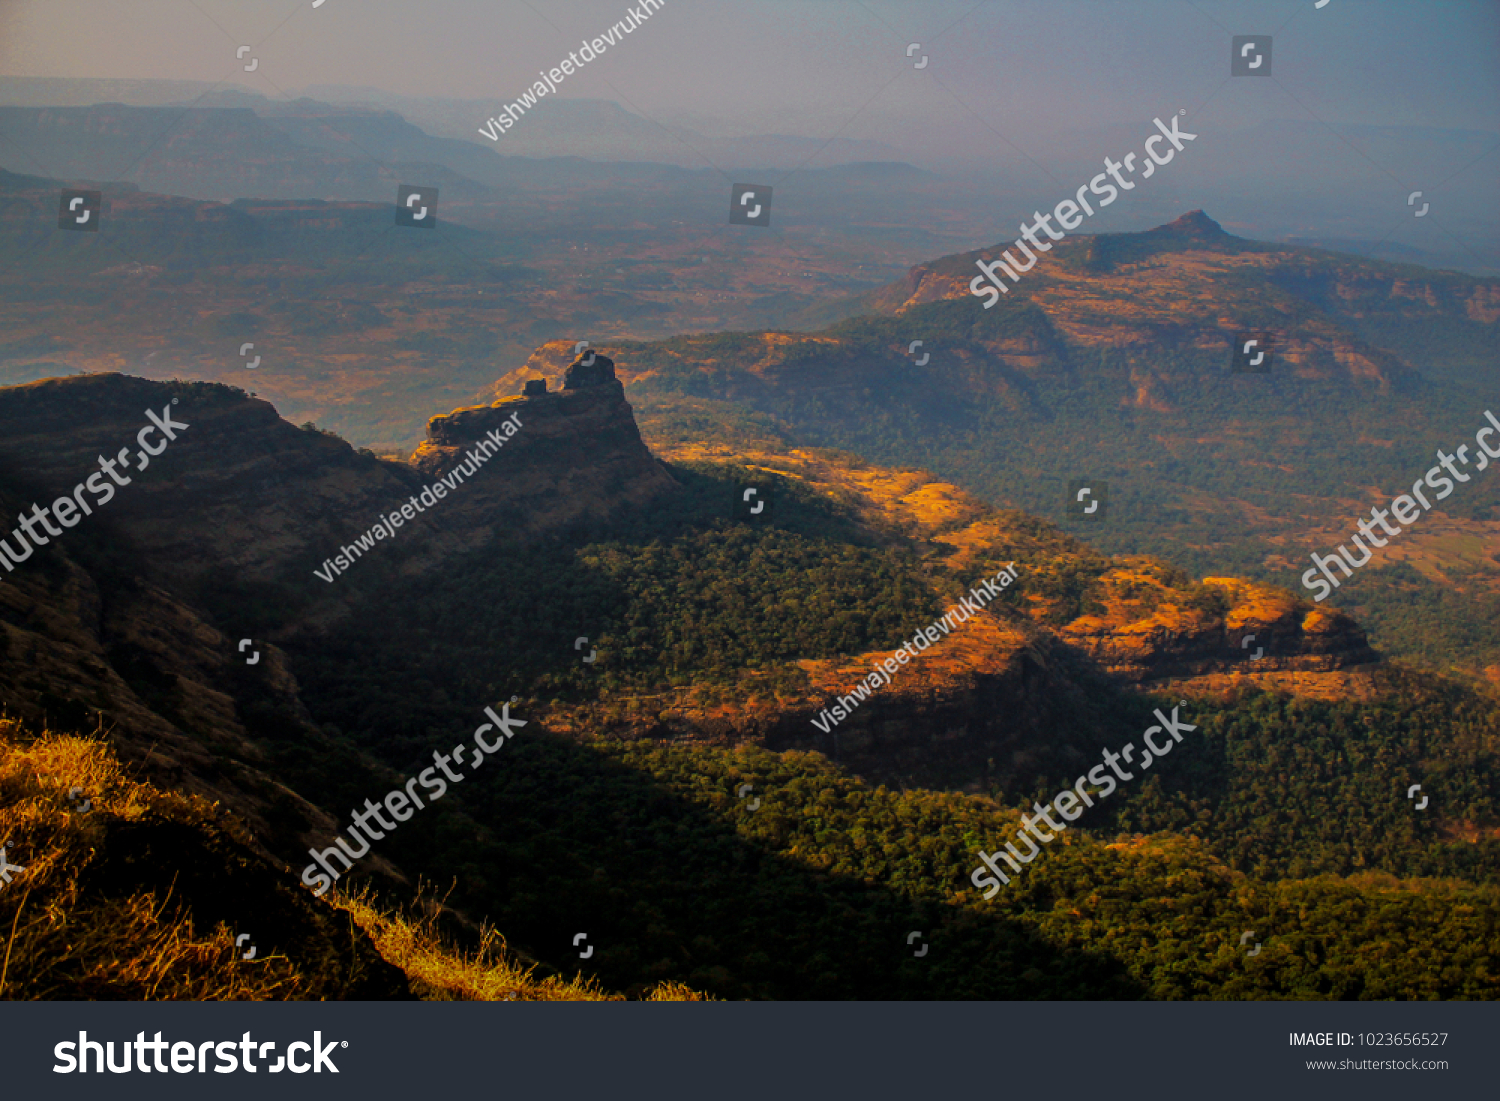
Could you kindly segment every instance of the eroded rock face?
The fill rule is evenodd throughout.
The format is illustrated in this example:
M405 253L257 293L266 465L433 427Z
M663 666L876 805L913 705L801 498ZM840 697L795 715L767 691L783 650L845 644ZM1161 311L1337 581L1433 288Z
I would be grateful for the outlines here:
M1186 606L1163 593L1163 602L1145 614L1125 606L1132 602L1106 596L1104 614L1083 616L1057 631L1060 637L1113 676L1132 683L1224 673L1263 674L1280 671L1329 672L1379 661L1358 623L1338 609L1317 607L1281 589L1232 578L1206 578L1203 583L1223 593L1229 609L1221 614Z
M676 483L643 443L621 383L613 377L613 366L606 357L597 356L590 373L591 383L556 392L501 399L491 405L461 409L429 421L428 438L412 457L412 467L429 480L447 475L457 467L475 473L443 502L444 514L453 516L471 542L483 539L500 526L515 532L540 531L585 515L603 515L623 505L641 502L676 488ZM477 469L472 456L491 433L499 433L504 443ZM506 437L507 423L515 430Z
M614 363L609 357L587 351L568 367L564 377L564 390L576 390L603 386L615 381Z
M645 446L607 358L596 356L593 386L467 409L431 419L428 437L409 464L376 460L334 436L297 428L279 417L271 404L219 384L155 382L118 374L77 376L0 389L0 481L14 489L20 500L48 505L100 471L99 458L127 457L115 496L57 540L66 548L82 539L112 542L119 568L180 592L227 571L241 582L270 583L308 576L329 556L465 460L464 455L514 416L515 434L432 512L442 520L401 535L402 546L419 547L424 562L434 562L484 541L501 525L512 531L538 531L584 514L601 514L676 486ZM149 424L147 409L189 425L141 470L137 434ZM0 536L17 523L7 511Z

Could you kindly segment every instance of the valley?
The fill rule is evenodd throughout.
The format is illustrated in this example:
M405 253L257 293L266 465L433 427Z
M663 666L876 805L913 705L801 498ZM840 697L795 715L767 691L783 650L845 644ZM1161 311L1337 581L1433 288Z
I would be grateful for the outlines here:
M0 992L14 999L435 1000L1420 1000L1500 998L1500 473L1478 470L1321 602L1298 581L1310 564L1500 408L1500 278L1410 261L1493 252L1483 239L1420 249L1337 227L1373 224L1376 189L1282 241L1243 232L1268 200L1236 202L1223 223L1196 206L1265 187L1265 167L1195 178L1225 152L1210 125L1198 160L1128 215L1060 241L988 309L971 281L1013 238L1010 210L1039 185L1018 155L967 179L869 155L896 147L853 137L710 137L596 101L539 108L525 156L454 136L474 102L327 87L335 102L198 86L180 103L135 81L101 83L152 105L88 101L41 80L10 77L0 124L0 505L11 514L66 494L160 409L189 426L112 501L8 569L0 585L0 838L26 889L0 891ZM1480 163L1481 130L1390 130L1365 139ZM370 801L440 767L447 790L376 836ZM771 227L726 224L726 192L741 177L775 187ZM434 230L395 224L397 186L437 187ZM59 187L101 191L95 232L59 224ZM1324 158L1323 133L1281 120L1245 132ZM1007 840L1043 841L1004 886L983 881ZM303 889L338 835L353 865L331 890ZM1058 172L1120 126L1047 140ZM736 177L691 149L650 163L639 155L699 139L727 164L779 165ZM1034 831L1064 788L1091 797L1052 837ZM1429 185L1439 217L1475 223L1474 202ZM239 930L254 927L263 966L236 968ZM631 161L563 156L575 135ZM1248 334L1271 355L1268 371L1240 371ZM963 600L1003 570L1015 579L978 608ZM1165 723L1179 736L1169 757L1147 739ZM391 511L444 487L398 525Z
M993 507L932 475L799 444L762 415L718 409L709 399L659 399L639 435L618 380L458 411L433 425L421 473L276 419L267 405L221 386L90 376L0 390L3 490L42 497L69 478L80 454L20 467L41 436L89 443L171 394L192 429L95 528L45 551L4 590L6 706L30 729L97 731L138 777L211 800L248 830L244 861L288 878L354 806L504 702L528 724L493 765L379 845L355 878L398 907L419 880L456 883L441 907L450 939L475 944L481 920L506 931L505 962L550 983L570 975L562 930L583 927L600 947L588 975L632 997L658 989L729 998L876 997L1492 996L1496 790L1496 700L1484 692L1382 663L1352 619L1282 590L1226 578L1199 580L1158 558L1105 555L1042 518ZM1069 782L1078 761L1137 737L1158 707L1178 707L1195 730L1150 778L1095 809L993 903L970 884L975 852L1014 832L1017 809ZM310 574L323 546L365 525L377 506L458 462L462 442L513 407L530 423L445 510L330 586ZM810 724L821 707L979 578L1012 560L1021 579L1008 596L942 641L829 736ZM1409 939L1469 962L1449 972L1412 971L1405 951L1364 960L1355 947L1392 913ZM1246 970L1231 949L1239 928L1276 923L1273 957ZM922 929L941 957L921 971L891 959L908 927ZM1398 788L1414 775L1444 796L1439 814L1414 820ZM290 981L327 966L301 941L276 943ZM1247 631L1273 643L1264 669L1238 643ZM775 508L749 514L739 486L761 486ZM234 642L247 634L265 659L247 667ZM46 846L36 827L17 823L17 845ZM560 412L554 430L525 409L540 402ZM641 437L677 440L652 456ZM317 515L321 531L285 518Z

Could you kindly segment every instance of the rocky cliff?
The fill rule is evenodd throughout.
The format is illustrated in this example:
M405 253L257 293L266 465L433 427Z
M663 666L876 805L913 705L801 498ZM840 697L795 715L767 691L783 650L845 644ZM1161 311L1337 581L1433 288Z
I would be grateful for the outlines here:
M320 740L285 654L274 644L342 614L393 569L428 570L502 529L520 537L587 515L598 516L676 486L642 443L618 382L600 377L595 386L433 418L430 438L411 464L380 461L333 436L287 424L269 404L220 384L156 382L111 374L61 378L0 390L0 534L19 555L30 517L33 549L0 578L0 708L39 727L110 734L120 758L164 786L203 795L234 810L261 837L280 831L331 833L334 821L264 771L271 744ZM322 581L312 571L458 463L460 453L514 413L521 428L499 453L388 546L377 544L345 575ZM49 537L33 506L72 524Z
M609 357L591 353L576 357L561 379L564 389L503 398L490 405L461 409L429 421L428 437L411 458L413 468L432 479L444 476L460 465L474 449L509 420L519 428L480 469L472 485L445 505L445 515L452 515L471 541L483 539L500 527L518 534L545 530L587 515L601 515L613 508L639 504L676 486L665 467L646 449Z
M129 571L180 589L229 571L241 583L305 582L324 560L437 477L447 474L486 432L515 413L522 430L443 502L399 541L425 566L484 540L498 525L532 533L585 514L598 515L672 487L672 481L643 445L618 382L537 398L461 410L431 420L428 438L408 464L381 461L328 434L297 428L278 417L273 406L230 387L203 383L160 383L114 374L55 379L0 390L0 479L28 501L49 504L122 455L117 494L81 523L79 533L105 533ZM136 436L151 425L151 414L188 425L157 456L144 457ZM161 436L152 432L146 442L160 448Z

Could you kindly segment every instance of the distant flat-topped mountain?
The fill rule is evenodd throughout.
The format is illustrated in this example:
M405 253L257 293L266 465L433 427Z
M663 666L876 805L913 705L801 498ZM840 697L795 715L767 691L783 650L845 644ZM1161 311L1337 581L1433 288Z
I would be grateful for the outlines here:
M364 151L341 131L322 124L317 114L309 110L281 128L245 107L180 109L101 104L85 107L0 107L0 124L12 144L13 166L42 164L58 176L130 181L149 191L206 199L263 198L297 198L390 199L398 180L411 178L446 189L454 199L487 196L487 188L446 166L404 157L399 175L391 163ZM396 115L381 120L358 119L365 129L403 125Z
M970 286L1011 242L916 264L905 277L860 300L865 313L821 331L692 334L651 342L603 342L635 402L689 394L779 418L806 438L893 464L919 464L998 503L1015 505L1070 526L1065 488L1078 477L1109 481L1113 496L1110 516L1079 532L1115 551L1146 551L1187 560L1202 574L1233 573L1294 588L1311 552L1432 465L1433 450L1473 436L1500 375L1500 280L1238 237L1198 210L1164 225L1140 233L1071 236L1057 242L989 309ZM1481 601L1461 600L1431 622L1482 633L1487 641L1463 643L1471 670L1500 664L1500 639L1477 625L1500 594L1500 578L1486 554L1462 548L1496 538L1500 486L1490 478L1444 504L1442 514L1381 554L1378 567L1410 563L1426 577L1406 577L1434 605L1448 600L1457 575ZM517 393L527 377L557 377L566 348L549 344L500 382L498 393ZM1389 644L1426 649L1429 632L1391 607ZM1235 350L1252 338L1264 350L1263 374L1240 371ZM1388 584L1346 588L1339 601L1386 600Z
M1387 344L1411 323L1442 323L1475 337L1500 319L1500 280L1340 255L1309 247L1253 241L1230 234L1200 209L1157 228L1139 233L1075 236L1054 244L1007 294L1000 307L1018 310L1026 303L1040 308L1054 327L1086 345L1173 341L1204 345L1226 344L1233 330L1276 327L1284 332L1283 357L1300 371L1345 369L1352 375L1389 384L1401 366L1359 337L1368 334ZM905 278L873 296L872 305L881 312L899 314L925 302L972 300L978 261L994 261L1011 243L915 265ZM1393 350L1413 352L1416 346L1402 339Z
M1141 233L1074 236L1056 243L991 310L972 290L978 262L994 260L1008 244L940 258L911 268L907 276L863 300L874 313L819 333L722 334L678 337L651 344L619 343L619 369L626 382L680 380L695 373L714 374L728 393L750 385L821 392L848 387L907 389L918 375L929 376L920 393L973 386L1033 406L1036 397L1020 380L1076 370L1075 356L1084 348L1139 355L1120 400L1133 405L1172 408L1169 389L1186 368L1165 363L1169 353L1207 355L1226 371L1234 336L1245 330L1275 331L1277 366L1283 376L1327 380L1384 393L1418 385L1417 362L1428 374L1449 372L1461 382L1485 377L1465 360L1411 338L1416 327L1442 327L1446 343L1467 346L1493 338L1500 315L1500 281L1236 237L1200 210ZM918 372L908 337L924 340L929 357L946 353L947 365ZM982 385L973 371L986 356L992 364ZM519 392L520 374L504 380L501 392ZM561 370L554 357L535 374ZM969 374L953 374L955 358Z

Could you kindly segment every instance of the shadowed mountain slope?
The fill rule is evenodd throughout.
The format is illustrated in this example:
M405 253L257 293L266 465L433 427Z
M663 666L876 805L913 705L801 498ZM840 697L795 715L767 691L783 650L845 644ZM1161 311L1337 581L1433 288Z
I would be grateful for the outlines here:
M125 444L130 485L6 575L0 688L11 711L82 729L101 723L121 760L156 783L213 798L247 826L246 845L291 886L310 848L327 847L352 806L400 786L495 707L526 721L497 762L377 844L354 876L405 899L418 876L453 885L451 927L466 938L487 918L547 976L578 966L569 931L585 927L600 945L590 975L634 997L669 981L724 997L1176 997L1234 990L1246 996L1490 994L1490 933L1466 933L1474 968L1457 978L1403 973L1402 957L1349 964L1365 926L1346 915L1398 905L1414 938L1449 945L1463 906L1490 923L1497 910L1484 872L1496 813L1490 703L1453 687L1415 685L1379 668L1354 622L1265 585L1192 576L1146 556L1108 557L1042 519L993 507L932 475L804 446L772 422L700 399L653 399L642 439L608 357L595 353L565 365L563 392L513 398L436 417L412 464L385 463L276 418L268 406L225 387L94 376L1 390L0 496L9 515L65 494ZM976 851L1015 831L1017 813L1108 748L1137 738L1157 707L1182 708L1198 732L1187 750L1087 817L1012 891L989 903L970 878ZM810 720L906 638L940 618L968 587L1014 560L1017 583L934 645L826 736ZM395 529L331 582L312 576L320 548L342 546L436 478L472 472L408 530ZM1229 946L1238 930L1290 907L1299 913L1277 967L1246 975ZM1385 796L1392 761L1453 793L1440 814L1418 820ZM187 426L142 471L135 450L147 408ZM1142 930L1161 925L1168 895L1192 903L1170 919L1195 960L1190 974ZM943 964L914 970L898 948L910 928L926 930ZM1265 807L1307 807L1314 818L1266 843ZM521 427L482 467L464 457L513 415ZM1317 789L1276 763L1284 753L1316 755ZM1240 643L1253 630L1274 646L1264 670ZM1342 685L1381 702L1368 711L1335 696ZM1370 867L1407 881L1340 879ZM1319 747L1331 736L1350 746L1347 761ZM1143 694L1168 684L1183 703Z

